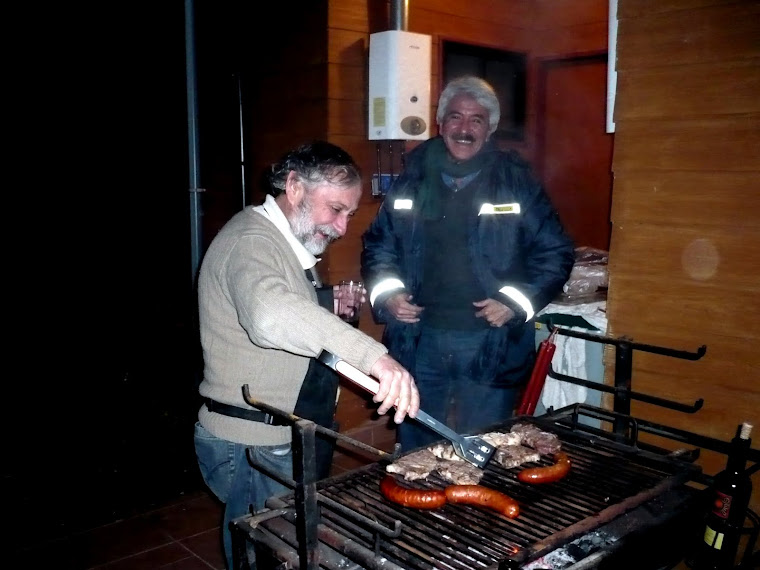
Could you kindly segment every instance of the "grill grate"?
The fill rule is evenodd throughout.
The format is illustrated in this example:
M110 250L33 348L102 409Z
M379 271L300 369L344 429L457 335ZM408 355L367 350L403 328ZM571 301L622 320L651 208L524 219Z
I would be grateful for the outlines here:
M346 474L317 483L320 507L319 532L321 568L402 568L408 570L446 569L457 570L516 568L592 530L637 506L690 479L698 468L689 463L556 426L539 425L543 430L556 432L572 462L571 472L561 481L544 485L527 485L516 480L522 467L506 469L491 460L480 484L508 494L520 503L521 511L517 519L509 519L491 511L470 505L450 504L432 511L404 508L386 500L380 493L379 482L385 475L385 463L374 463ZM287 548L297 549L295 518L295 494L269 501L270 508L279 510L277 516L266 513L252 517L253 539L259 541L267 534L287 543ZM410 485L421 488L443 488L449 484L435 473ZM540 463L547 466L551 460L546 457Z

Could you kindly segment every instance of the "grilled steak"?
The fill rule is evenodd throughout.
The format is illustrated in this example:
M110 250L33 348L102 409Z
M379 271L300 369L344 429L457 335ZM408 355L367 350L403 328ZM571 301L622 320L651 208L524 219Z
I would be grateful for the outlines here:
M510 432L489 432L479 436L488 443L497 447L505 445L519 445L521 442L521 438L519 434Z
M550 455L559 451L561 447L561 443L559 439L555 434L547 432L541 430L533 424L519 423L512 426L510 431L520 436L522 444L532 448L542 455Z
M431 472L435 471L444 479L454 484L477 484L484 474L483 470L463 460L456 455L451 444L441 443L409 454L401 457L393 463L386 466L386 471L399 474L409 481L426 478Z
M497 447L492 459L507 469L519 466L528 462L538 462L541 456L539 452L534 449L519 444L517 445L504 445Z
M441 442L432 446L428 448L437 458L446 460L457 461L464 461L456 453L453 446L449 443L445 443Z
M439 460L436 470L444 479L456 485L475 485L479 483L484 474L484 470L470 463L460 459L459 461L443 460Z
M418 479L424 479L437 467L439 459L428 449L423 449L401 457L394 462L386 466L386 471L388 472L401 474L406 480L411 481Z

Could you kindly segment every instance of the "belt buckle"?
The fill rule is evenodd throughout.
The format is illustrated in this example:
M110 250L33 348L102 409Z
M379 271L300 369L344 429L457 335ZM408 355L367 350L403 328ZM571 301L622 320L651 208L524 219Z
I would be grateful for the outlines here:
M268 413L264 413L264 423L268 425L274 425L275 421L275 417L272 415Z

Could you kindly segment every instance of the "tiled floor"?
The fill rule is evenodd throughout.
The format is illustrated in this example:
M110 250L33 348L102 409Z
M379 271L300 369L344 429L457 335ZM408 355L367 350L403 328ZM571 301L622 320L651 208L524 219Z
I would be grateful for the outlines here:
M224 570L224 557L222 549L220 528L223 505L200 484L199 489L182 495L156 508L95 528L48 540L40 539L37 544L26 546L17 554L18 560L7 568L26 568L49 567L70 570L155 570L161 569L184 570ZM347 455L336 450L331 474L336 475L364 464L370 460ZM46 537L45 520L40 520L38 528L30 528L28 534ZM391 442L367 441L385 447L392 446ZM372 433L365 436L372 439Z
M191 570L224 569L224 559L221 547L219 530L222 514L222 505L206 491L199 491L182 497L155 510L71 536L38 545L22 553L23 561L13 568L52 567L69 569L130 570L160 569Z

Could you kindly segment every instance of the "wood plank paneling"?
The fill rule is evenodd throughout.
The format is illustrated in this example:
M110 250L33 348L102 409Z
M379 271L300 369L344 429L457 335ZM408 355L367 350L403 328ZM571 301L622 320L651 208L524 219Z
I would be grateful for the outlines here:
M492 45L499 46L505 50L519 51L527 49L532 44L533 30L518 27L514 24L506 25L492 19L478 19L470 17L469 11L460 16L421 11L419 17L415 22L414 28L409 31L447 38L458 38L458 41L480 45Z
M672 228L703 226L702 230L707 231L710 226L733 228L760 228L760 216L747 216L747 206L756 202L758 191L757 184L758 172L712 172L648 171L638 170L629 172L619 172L620 176L615 180L614 199L611 217L614 224L624 229L628 223L634 223L638 220L646 220L647 224L668 226Z
M760 2L740 2L689 10L681 10L656 14L642 18L619 19L616 69L620 72L630 69L725 61L760 57Z
M328 129L331 135L351 134L367 132L367 119L368 113L367 106L364 101L359 101L343 99L330 99L327 103L327 113Z
M436 14L459 17L465 16L473 19L491 22L505 26L516 26L528 28L535 27L536 19L539 15L539 9L534 0L480 0L476 2L471 2L464 6L460 0L410 0L409 5L409 14L410 24L418 24L418 19L427 21L431 18L416 14L418 9L433 14L432 19L435 20Z
M685 334L694 329L702 331L703 337L714 335L735 336L738 329L747 338L760 339L760 323L753 313L757 298L757 292L743 289L723 288L716 284L715 286L694 284L690 286L682 283L663 280L661 276L645 277L635 274L622 274L616 269L610 280L610 288L615 287L617 291L609 293L607 306L608 314L614 315L614 324L609 328L617 335L628 335L630 327L622 328L620 324L626 322L635 322L638 330L656 330L663 327Z
M604 22L595 22L564 28L558 32L557 30L550 30L534 32L534 37L532 43L532 55L536 57L546 57L562 55L577 55L589 53L595 53L601 50L607 50L608 24Z
M550 29L557 30L593 22L597 23L602 22L606 24L608 20L609 6L608 0L538 0L534 3L538 13L533 25L536 30Z
M712 6L737 3L737 0L626 0L618 4L617 15L619 19L626 18L641 18L660 13L677 11L690 10ZM749 2L756 0L746 0Z
M760 231L757 227L689 228L651 225L643 222L616 226L616 246L627 254L613 259L610 254L609 268L617 276L628 276L655 280L667 274L667 283L681 287L713 287L734 292L743 291L760 293L760 250L757 246L760 242Z
M618 74L615 119L619 120L667 117L675 115L686 116L755 113L760 112L760 57L746 60L727 62L714 62L684 65L675 67L660 67L631 70Z
M328 63L331 63L359 67L363 67L367 65L369 44L369 36L365 33L348 30L335 29L331 29L328 37L327 56Z
M327 69L327 91L330 99L341 99L366 102L367 97L366 92L368 88L368 65L359 66L335 64L331 62Z
M616 130L616 141L613 157L613 170L617 173L642 167L648 169L707 171L758 171L758 149L760 145L760 114L749 113L729 116L678 117L658 120L655 125L652 121L643 120L625 122L626 128Z
M332 29L350 30L367 34L371 32L369 24L370 22L370 14L382 18L383 22L387 22L388 16L388 8L385 2L379 1L354 0L350 1L328 2L328 26Z

